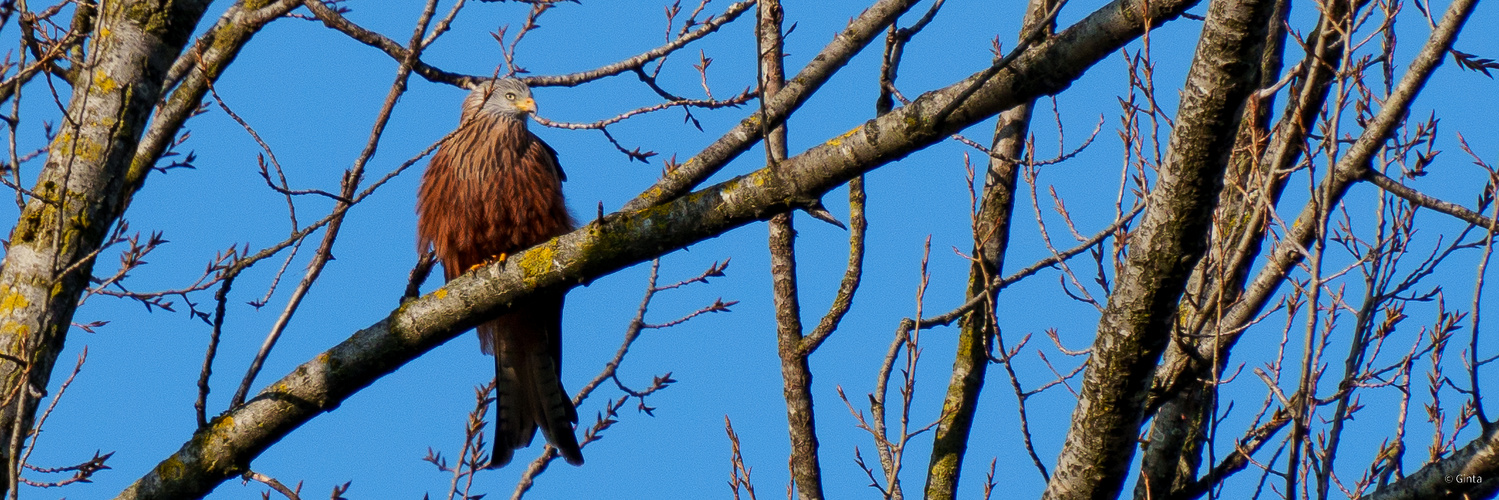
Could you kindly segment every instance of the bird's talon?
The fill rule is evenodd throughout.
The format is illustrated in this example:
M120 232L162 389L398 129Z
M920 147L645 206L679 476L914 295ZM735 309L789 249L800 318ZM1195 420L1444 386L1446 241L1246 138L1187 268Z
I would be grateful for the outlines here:
M471 272L482 267L485 267L492 264L501 263L505 262L508 257L508 253L500 253L500 254L491 256L490 259L472 266L465 272Z

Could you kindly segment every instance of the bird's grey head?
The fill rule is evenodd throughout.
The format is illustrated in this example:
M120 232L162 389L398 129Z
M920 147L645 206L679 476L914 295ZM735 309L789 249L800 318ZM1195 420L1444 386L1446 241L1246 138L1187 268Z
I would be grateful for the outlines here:
M465 115L475 111L512 118L524 122L528 114L537 109L528 86L519 80L512 78L503 78L498 80L483 83L476 87L464 102Z

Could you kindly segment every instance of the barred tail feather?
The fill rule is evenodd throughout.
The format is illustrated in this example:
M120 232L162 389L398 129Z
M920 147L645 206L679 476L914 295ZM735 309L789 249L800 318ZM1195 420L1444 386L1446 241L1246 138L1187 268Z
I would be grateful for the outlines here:
M494 447L489 468L502 467L513 461L515 449L530 446L539 427L547 442L554 446L568 463L581 466L584 460L572 426L578 419L576 410L561 383L558 366L550 354L542 350L528 349L520 342L507 342L506 333L513 333L502 320L479 325L480 339L488 339L495 355L496 405Z
M531 353L529 365L535 394L533 412L535 420L548 443L552 444L567 462L576 466L585 463L579 445L574 434L573 426L578 420L576 410L566 390L562 387L557 368L551 357L543 353Z
M513 359L499 351L495 353L495 390L496 412L494 416L495 432L493 439L493 451L489 468L500 468L511 462L516 449L528 446L534 437L537 427L528 410L532 405L528 400L530 391ZM487 323L478 327L481 339L490 338L495 333L495 324Z

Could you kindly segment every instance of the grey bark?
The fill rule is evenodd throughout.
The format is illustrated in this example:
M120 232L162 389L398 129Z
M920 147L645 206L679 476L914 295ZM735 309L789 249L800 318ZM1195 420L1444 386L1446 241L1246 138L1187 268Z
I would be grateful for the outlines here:
M1138 229L1131 235L1129 252L1100 321L1067 438L1043 499L1113 498L1118 495L1128 471L1144 415L1146 396L1156 365L1169 340L1187 278L1206 248L1206 237L1246 98L1255 90L1273 0L1245 0L1212 2L1184 89L1179 113L1168 150Z
M243 472L245 466L274 442L321 413L333 409L348 396L427 351L502 311L506 304L541 289L576 285L738 227L806 204L859 175L945 138L951 133L1039 95L1058 93L1088 68L1144 32L1143 11L1156 27L1194 5L1191 0L1151 1L1116 0L1018 58L1010 68L985 82L941 124L930 119L974 83L978 75L917 98L914 102L783 162L778 174L763 169L653 207L607 216L585 227L453 281L436 292L404 304L388 316L300 366L239 407L222 414L117 497L122 499L202 497L223 481Z
M797 497L802 500L819 500L824 498L822 483L818 441L811 385L812 375L808 358L812 352L802 348L804 338L796 268L795 231L791 211L773 216L768 225L773 297L776 313L777 345L783 379L783 398L786 402L788 433L791 446L789 463ZM762 104L777 95L785 84L782 29L784 12L779 0L760 0L757 29ZM787 128L784 122L771 128L761 123L761 134L765 142L767 167L774 172L787 157Z
M1499 429L1489 429L1476 439L1447 457L1424 466L1414 473L1362 497L1360 500L1465 500L1480 498L1493 498L1499 491L1499 482L1494 479L1499 470Z
M54 363L63 346L78 299L89 284L94 256L125 207L136 183L129 176L138 141L161 90L162 78L187 41L209 1L193 0L174 2L106 2L98 11L87 57L74 71L74 87L59 133L49 147L47 160L12 235L0 275L0 366L0 388L20 391L0 409L0 433L10 445L0 450L9 472L0 482L0 489L9 490L19 471L12 453L19 450L19 437L30 431L38 398L44 394Z
M1369 168L1371 160L1405 117L1409 106L1452 45L1474 6L1473 0L1462 0L1451 3L1438 26L1377 114L1368 123L1364 131L1330 170L1316 189L1323 202L1306 205L1282 238L1266 256L1265 264L1244 289L1240 298L1221 315L1222 325L1244 325L1257 316L1294 267L1301 262L1305 249L1315 236L1315 229L1328 215L1327 210L1318 207L1334 207L1357 180L1383 177ZM1224 359L1244 332L1224 327L1219 342L1198 344L1198 352L1184 355L1161 366L1161 377L1166 381L1156 387L1164 394L1171 394L1211 368L1188 362L1189 358L1206 359ZM1301 90L1302 103L1321 102L1327 90L1310 84ZM1288 151L1297 148L1296 144L1282 142L1266 156L1271 163L1295 154ZM1492 434L1486 433L1465 448L1492 449ZM1479 475L1499 472L1493 462L1477 461L1474 469ZM1186 492L1188 498L1203 494L1210 485L1196 484ZM1465 210L1459 217L1485 223L1486 219ZM1426 482L1417 491L1429 492L1442 491L1431 488L1438 483ZM1422 469L1453 466L1445 460ZM1313 116L1316 110L1302 107L1301 113ZM1294 129L1298 133L1306 133L1305 125ZM1397 483L1412 485L1409 477ZM1184 347L1189 344L1174 343L1173 348Z
M1456 38L1471 11L1472 0L1462 0L1451 5L1438 28L1430 37L1382 107L1355 142L1349 147L1316 188L1319 193L1325 193L1323 206L1335 206L1355 182L1366 179L1379 179L1380 175L1370 169L1371 160L1385 141L1404 120L1410 103L1421 90ZM1293 268L1301 262L1304 250L1310 244L1319 217L1326 217L1327 213L1309 204L1297 215L1284 236L1265 257L1265 265L1248 282L1240 299L1224 312L1220 321L1225 325L1245 325L1258 315ZM1221 359L1238 341L1244 331L1225 329L1220 342L1201 346L1199 351L1188 356L1203 359ZM1168 382L1180 380L1187 375L1187 363L1163 366L1163 376ZM1455 215L1486 225L1487 218L1465 211ZM1168 383L1164 387L1177 387Z
M218 77L257 29L298 5L292 1L249 1L233 5L197 45L189 65L183 64L183 51L209 0L158 3L142 1L107 2L95 11L81 6L75 21L92 21L88 53L81 56L82 63L68 71L74 84L60 132L49 147L47 160L17 225L0 274L0 344L0 380L4 387L22 389L0 411L0 433L11 438L0 454L10 466L0 485L7 490L19 473L10 452L19 451L19 437L30 431L38 398L43 394L57 356L63 346L78 299L87 287L95 257L108 234L188 116L196 109L210 82Z
M966 295L969 299L986 294L987 303L966 316L961 323L952 374L933 439L933 450L929 466L925 495L928 500L949 500L955 498L975 414L992 353L995 336L999 334L997 319L997 291L987 292L990 283L1002 270L1009 241L1018 172L1018 160L1023 155L1034 103L1033 99L999 113L984 176L980 206L973 227L973 257ZM1043 0L1030 0L1022 26L1022 37L1045 19L1054 2ZM1055 27L1052 23L1044 28L1049 33Z
M773 127L783 122L854 56L875 39L882 30L915 4L918 0L881 0L865 10L816 55L804 68L763 105L762 112L752 114L701 152L679 165L649 189L626 204L623 210L636 210L667 201L688 192L759 141L763 127Z
M1304 140L1323 106L1341 60L1341 39L1325 17L1309 38L1310 51L1301 82L1293 88L1277 133L1259 158L1244 158L1254 166L1248 167L1231 160L1231 168L1243 168L1241 185L1250 191L1242 195L1225 193L1213 233L1223 251L1212 260L1201 261L1187 287L1189 295L1182 300L1184 332L1180 341L1170 344L1157 371L1146 412L1155 412L1141 474L1149 478L1136 483L1136 499L1199 495L1205 491L1192 484L1200 463L1214 392L1206 383L1214 378L1212 359L1218 359L1217 369L1221 371L1227 363L1227 357L1210 358L1213 343L1232 345L1232 340L1212 336L1241 329L1245 324L1218 320L1242 296L1246 277L1259 254L1270 219L1266 207L1275 205L1285 184L1284 176L1270 173L1287 171L1300 157ZM1348 7L1339 1L1328 10L1333 19L1341 19ZM1235 147L1236 152L1253 151L1242 139ZM1274 78L1261 78L1262 88ZM1189 487L1195 494L1186 494Z
M1264 238L1267 218L1263 207L1273 206L1284 186L1281 161L1270 162L1261 141L1270 135L1268 124L1273 101L1268 98L1247 105L1226 171L1225 188L1221 193L1210 236L1211 248L1194 269L1179 305L1182 330L1164 355L1163 365L1193 362L1174 344L1183 343L1194 345L1214 340L1209 336L1219 328L1235 326L1217 324L1213 319L1236 298ZM1165 401L1158 406L1147 400L1147 417L1154 415L1146 444L1143 449L1141 479L1135 484L1134 499L1167 498L1191 485L1198 471L1209 432L1209 417L1215 408L1217 393L1208 383L1215 374L1210 366L1193 378L1180 380L1180 386L1162 391L1159 377L1153 383L1151 398ZM1290 0L1277 0L1273 9L1256 87L1264 89L1274 86L1280 76L1287 32L1284 27ZM1321 97L1290 102L1275 140L1279 151L1299 152L1304 135L1305 128L1321 106ZM1333 69L1314 63L1314 76L1302 84L1325 92ZM1280 160L1294 161L1295 155L1287 155ZM1315 32L1310 46L1318 47Z

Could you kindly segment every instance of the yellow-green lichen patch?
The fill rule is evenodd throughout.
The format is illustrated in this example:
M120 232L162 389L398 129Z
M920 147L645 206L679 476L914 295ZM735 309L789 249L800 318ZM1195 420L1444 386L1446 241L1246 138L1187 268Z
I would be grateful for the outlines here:
M156 4L148 3L132 3L125 11L126 16L141 26L144 31L155 34L159 34L166 30L171 19L167 8L156 8Z
M15 233L17 242L22 243L31 243L35 240L42 221L43 209L29 212L24 214L18 225L20 226Z
M658 201L664 196L664 191L658 186L653 186L641 196L645 199Z
M29 307L29 301L17 287L11 286L6 288L0 296L0 317L13 318L17 310ZM19 343L30 334L29 325L6 318L0 325L0 335L6 335L15 340L18 344L11 347L10 352L19 352L21 347Z
M97 91L106 94L115 92L119 86L117 82L104 70L95 71L93 82Z
M79 212L68 219L72 228L81 230L86 229L90 226L90 220L88 212Z
M225 415L215 419L212 423L212 433L216 435L221 435L226 433L234 427L235 421L231 415Z
M0 324L0 335L4 335L14 340L12 344L6 347L9 352L20 352L25 349L21 342L30 334L29 326L15 321L7 320Z
M656 233L660 233L666 229L671 221L672 217L672 212L669 207L662 205L651 211L643 221L649 224L649 231ZM697 198L703 195L699 193L693 193L686 196L686 203L695 203Z
M440 288L435 291L433 295L439 299L444 299L447 297L448 293L446 289Z
M65 145L72 143L74 139L74 135L72 130L64 130L56 135L49 148L49 153L59 156L65 153ZM45 187L50 190L55 187L55 182L48 180Z
M290 388L285 382L278 380L263 389L262 393L267 394L272 394L283 395L291 393ZM302 367L298 367L297 370L300 375L305 375L306 370Z
M0 298L0 316L10 316L18 309L22 309L29 306L29 301L16 286L6 287Z
M173 455L162 462L154 469L158 477L165 482L175 481L181 478L186 468L177 457Z
M591 233L590 237L579 243L579 248L583 254L579 257L584 260L590 260L598 256L606 256L618 253L621 247L629 244L632 240L630 236L637 231L638 215L625 217L607 224L602 224Z
M61 157L71 156L82 161L96 163L102 160L103 147L95 142L85 137L76 137L70 134L62 134L54 142L54 151Z
M827 142L830 146L838 147L841 146L843 141L848 138L854 135L860 128L856 127L832 139Z
M333 356L326 351L318 356L318 360L321 364L323 373L332 373L342 370L342 361L340 358ZM284 392L290 392L294 389L289 386L279 388Z
M557 249L555 239L524 253L518 263L524 272L524 280L528 283L532 282L537 278L551 270Z

